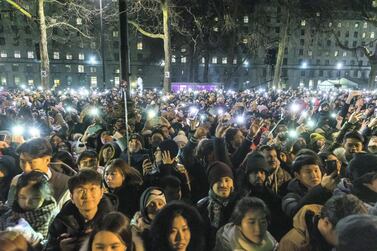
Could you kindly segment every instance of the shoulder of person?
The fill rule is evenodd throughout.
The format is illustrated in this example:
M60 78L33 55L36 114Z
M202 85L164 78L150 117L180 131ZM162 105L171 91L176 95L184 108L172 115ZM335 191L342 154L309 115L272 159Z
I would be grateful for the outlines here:
M206 206L207 204L208 206L209 201L209 197L207 197L209 196L205 197L199 200L196 204L198 208L201 208Z
M10 185L12 186L16 186L18 181L18 180L22 174L17 174L19 175L14 176L12 180Z

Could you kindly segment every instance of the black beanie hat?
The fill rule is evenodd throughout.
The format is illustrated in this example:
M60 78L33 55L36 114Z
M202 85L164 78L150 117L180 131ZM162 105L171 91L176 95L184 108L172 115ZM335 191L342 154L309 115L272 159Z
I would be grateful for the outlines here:
M143 148L144 146L144 142L143 137L139 134L135 133L131 135L129 139L129 141L133 139L137 139L136 140L140 141L140 142Z
M299 155L294 161L292 165L292 171L295 172L299 173L301 169L304 165L316 165L320 166L319 158L311 155L309 154L302 154L304 155Z
M257 152L253 152L253 153L246 156L246 163L245 161L246 167L246 173L249 174L253 172L255 173L261 170L268 174L272 171L271 168L265 159L263 155Z
M175 158L178 154L179 150L179 146L178 145L174 140L169 139L162 141L159 145L159 149L160 147L161 152L168 151L170 152L170 156L171 158Z
M350 162L348 167L351 175L351 179L354 181L360 178L364 175L371 172L377 172L377 156L373 154L365 153L356 153L353 158Z
M223 177L229 177L233 179L234 179L233 173L230 167L225 163L218 161L214 161L216 162L211 163L208 168L207 171L208 180L210 185L210 188L212 188L213 184L219 181Z

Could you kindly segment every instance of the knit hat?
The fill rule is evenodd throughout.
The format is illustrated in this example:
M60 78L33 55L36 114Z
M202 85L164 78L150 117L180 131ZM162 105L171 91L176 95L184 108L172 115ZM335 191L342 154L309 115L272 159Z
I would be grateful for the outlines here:
M357 179L370 172L377 172L377 156L373 154L365 153L356 153L353 158L350 162L348 167L351 174L351 178L354 182Z
M318 157L307 154L302 154L304 155L299 155L294 161L292 165L292 171L295 172L299 173L301 169L304 165L316 165L320 166L320 161Z
M314 133L310 134L310 139L312 143L316 142L320 140L325 140L326 138L321 134L317 133Z
M220 181L221 178L225 177L229 177L233 179L234 179L233 173L231 169L228 165L224 163L219 161L215 161L208 166L207 173L209 183L211 188L212 188L213 184L219 181Z
M183 131L179 131L176 137L173 138L173 140L177 143L181 142L185 144L189 143L188 142L188 139Z
M141 135L136 133L135 133L131 135L129 139L129 141L133 139L135 139L139 141L141 144L143 148L144 144L144 141Z
M265 159L263 155L257 152L253 152L253 153L246 156L246 163L245 161L246 167L246 172L247 174L259 172L257 171L263 171L267 174L269 174L271 170L271 168Z
M163 141L159 144L159 149L160 147L161 152L168 151L170 152L170 156L171 158L175 158L178 154L179 150L178 144L173 140L168 139Z
M140 210L141 214L144 219L145 222L149 224L151 221L151 219L149 219L147 211L147 208L151 202L158 200L160 200L164 202L166 205L166 199L164 194L163 189L162 189L158 187L149 187L143 192L140 198Z
M368 250L377 250L377 243L376 239L377 233L377 217L370 215L350 215L340 220L336 226L336 230L338 237L338 242L336 250L343 251Z

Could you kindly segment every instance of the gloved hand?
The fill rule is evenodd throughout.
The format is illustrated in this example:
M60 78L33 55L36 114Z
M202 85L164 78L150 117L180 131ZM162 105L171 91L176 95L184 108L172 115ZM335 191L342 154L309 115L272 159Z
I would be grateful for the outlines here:
M26 220L22 218L20 218L15 226L9 227L5 230L12 231L14 231L20 233L28 242L30 244L33 246L37 245L42 239L43 241L43 236L42 234L35 231L34 230Z

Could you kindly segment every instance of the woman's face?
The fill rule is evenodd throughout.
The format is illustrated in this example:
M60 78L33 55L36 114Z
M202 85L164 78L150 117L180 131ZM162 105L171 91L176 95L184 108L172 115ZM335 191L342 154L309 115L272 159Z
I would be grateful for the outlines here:
M214 183L212 188L215 194L220 197L223 198L228 198L233 190L234 186L233 179L229 177L222 177L218 182Z
M127 247L125 243L119 238L119 236L109 231L99 231L95 236L93 240L91 250L94 251L105 251L103 250L110 251L126 251Z
M184 219L181 215L177 215L173 220L171 228L169 229L168 238L169 245L172 250L177 251L185 251L187 248L190 242L191 236L191 232L189 228L188 224L185 218Z
M18 199L17 201L20 207L24 210L28 211L37 209L41 207L44 201L43 195L38 192L31 189L29 185L25 187L21 188L18 193Z
M162 200L157 199L157 200L152 201L147 207L146 209L148 216L151 220L153 220L161 209L166 205L166 204L167 203Z
M108 167L105 171L105 181L109 188L114 189L122 186L123 182L125 178L119 169L115 168Z
M104 160L106 161L110 160L113 154L113 150L112 147L108 146L110 147L105 147L107 148L103 149L102 155Z
M246 238L250 241L256 244L261 244L265 237L268 225L267 219L266 217L266 213L264 212L260 209L254 210L250 209L245 215L241 222L241 231Z

